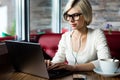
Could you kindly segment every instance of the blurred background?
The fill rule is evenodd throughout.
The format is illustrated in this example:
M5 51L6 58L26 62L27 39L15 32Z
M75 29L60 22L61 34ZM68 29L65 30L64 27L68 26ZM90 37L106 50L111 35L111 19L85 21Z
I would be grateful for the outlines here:
M29 14L29 18L27 19L29 23L30 34L36 34L51 33L59 33L64 32L70 30L70 27L68 23L63 20L63 15L62 17L63 11L63 10L68 0L29 0L29 4L26 5L29 5L29 9L27 13ZM93 19L92 23L87 27L96 28L100 28L104 30L108 30L108 27L112 28L110 29L116 31L120 31L120 0L89 0L92 5L93 11ZM19 32L17 27L21 27L22 26L21 23L18 24L19 19L21 21L24 19L21 15L20 19L17 14L24 13L26 9L25 8L24 10L25 6L23 6L25 0L0 0L0 33L0 37L8 36L12 35L13 36L17 34ZM26 14L22 15L24 16L24 17L28 15ZM26 22L23 23L26 24Z

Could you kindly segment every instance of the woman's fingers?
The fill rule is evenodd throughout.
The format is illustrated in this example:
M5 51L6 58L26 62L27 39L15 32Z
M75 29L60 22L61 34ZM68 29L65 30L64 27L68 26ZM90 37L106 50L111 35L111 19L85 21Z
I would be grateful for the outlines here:
M46 66L48 67L52 64L50 60L45 60Z
M48 68L48 70L54 69L55 70L60 69L64 69L72 71L74 71L75 67L71 65L69 65L65 63L58 63L52 64L50 60L45 60L46 64Z
M57 68L58 66L58 64L52 64L54 65L48 66L48 70Z
M64 69L66 65L65 63L56 63L50 66L49 65L49 69Z
M52 69L64 69L72 71L74 71L74 66L63 63L56 63L56 65L55 63L53 67L52 65Z

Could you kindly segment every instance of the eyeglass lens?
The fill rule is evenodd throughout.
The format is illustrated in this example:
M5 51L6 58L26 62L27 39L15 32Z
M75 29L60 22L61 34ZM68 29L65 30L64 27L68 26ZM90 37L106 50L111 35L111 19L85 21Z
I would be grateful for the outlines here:
M68 21L72 19L73 20L79 20L81 14L82 15L81 13L80 13L76 13L71 15L67 14L66 15L66 20Z

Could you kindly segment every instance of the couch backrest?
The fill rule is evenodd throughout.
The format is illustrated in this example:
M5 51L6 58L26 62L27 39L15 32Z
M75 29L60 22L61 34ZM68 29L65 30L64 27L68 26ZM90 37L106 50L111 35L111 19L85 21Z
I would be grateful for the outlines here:
M55 33L52 33L48 34L42 34L39 39L39 42L42 47L47 54L51 57L53 57L55 54L58 48L58 45L61 38L61 34Z
M105 33L105 34L107 41L109 47L111 52L112 57L115 57L119 59L120 61L120 33L110 33L112 34Z

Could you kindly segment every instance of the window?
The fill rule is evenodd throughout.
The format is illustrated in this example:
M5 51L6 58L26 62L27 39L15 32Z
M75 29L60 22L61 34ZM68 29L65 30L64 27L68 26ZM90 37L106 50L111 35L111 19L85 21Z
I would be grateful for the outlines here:
M30 0L30 33L32 34L36 33L34 34L38 33L36 34L48 33L52 33L50 32L54 33L58 33L60 32L61 22L61 0L37 0L33 1L35 0Z
M15 0L0 0L0 25L1 23L0 30L0 37L10 36L14 36L16 34L15 27Z
M51 20L52 22L52 0L30 0L30 34L34 34L38 33L36 34L48 33L52 31Z
M61 15L62 19L61 17L62 20L61 31L63 33L69 30L70 30L70 26L63 18L63 14L64 8L68 1L69 0L62 0L62 6L61 7L62 11Z

